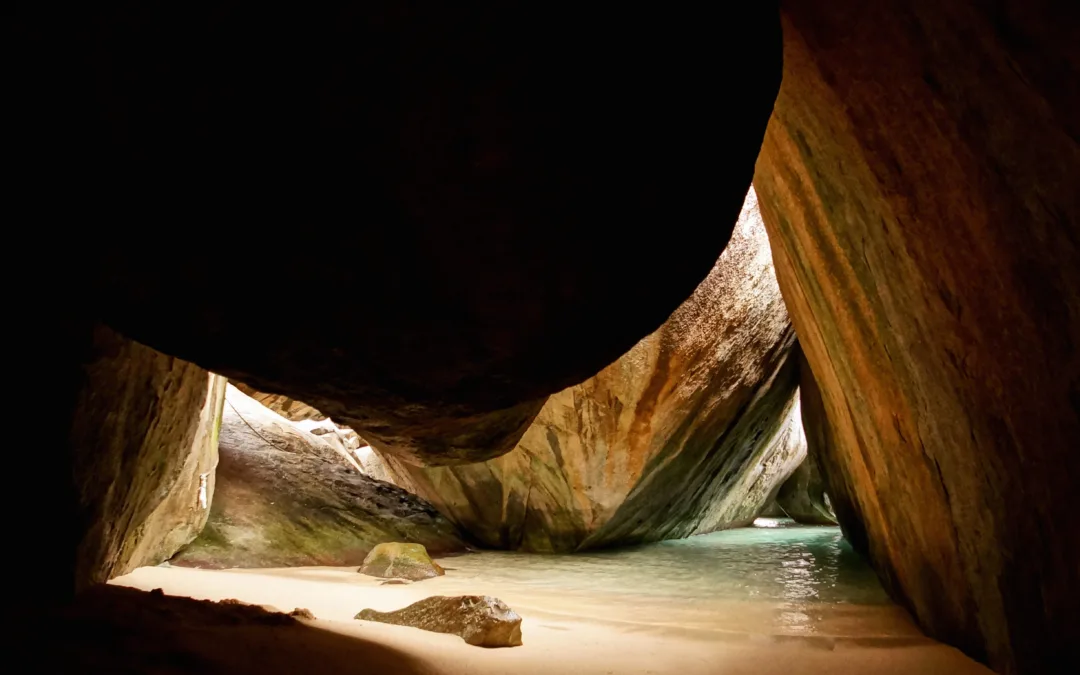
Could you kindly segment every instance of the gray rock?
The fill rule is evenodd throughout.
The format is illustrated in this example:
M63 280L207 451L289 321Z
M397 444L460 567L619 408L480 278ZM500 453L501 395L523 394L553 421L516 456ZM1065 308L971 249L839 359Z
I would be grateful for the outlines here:
M206 568L301 566L306 565L359 566L371 550L381 542L415 540L437 555L466 549L455 528L423 500L399 488L365 476L348 463L342 453L318 437L306 432L234 388L229 388L223 416L215 490L208 521L198 538L172 559L173 565Z
M776 504L789 516L800 524L815 525L837 525L836 517L827 502L824 483L815 459L808 456L803 462L781 487L776 497Z

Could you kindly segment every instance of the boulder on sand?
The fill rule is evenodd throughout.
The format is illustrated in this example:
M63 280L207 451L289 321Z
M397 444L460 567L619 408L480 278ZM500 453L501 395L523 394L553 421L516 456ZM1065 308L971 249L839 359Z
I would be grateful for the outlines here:
M374 577L416 581L444 575L444 569L433 561L422 544L412 543L389 542L379 544L372 549L365 559L359 572Z
M499 599L489 596L433 596L393 612L380 612L370 609L361 610L354 618L364 620L417 628L428 631L460 635L468 644L485 647L512 647L522 645L521 627L521 617Z

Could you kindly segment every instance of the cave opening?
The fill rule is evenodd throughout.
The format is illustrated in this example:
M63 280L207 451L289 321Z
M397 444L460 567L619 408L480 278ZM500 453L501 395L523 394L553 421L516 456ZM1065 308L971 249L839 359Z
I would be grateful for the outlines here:
M125 667L148 670L182 658L223 667L230 660L220 652L238 629L253 631L246 670L294 669L298 650L313 648L314 633L303 632L271 650L263 643L279 632L303 627L338 637L324 667L328 673L350 649L396 653L394 668L437 668L439 672L704 673L730 667L808 673L871 668L878 672L986 672L981 665L924 634L905 608L889 597L865 556L844 538L826 492L831 460L821 442L820 405L782 297L757 196L751 187L728 244L698 288L654 331L590 379L549 396L510 452L478 462L416 464L415 457L359 433L309 404L191 367L182 386L152 376L144 384L164 400L188 399L195 425L171 475L141 523L116 537L113 549L86 551L110 565L108 586L86 589L65 633L78 632L83 621L102 621L121 639ZM55 667L108 661L118 646L109 640L66 648ZM93 390L131 383L124 356L100 367ZM97 338L154 360L167 358L102 327ZM158 623L179 619L187 627L176 634ZM113 611L143 615L137 629ZM205 645L185 634L186 630L210 632ZM90 464L85 473L110 470Z
M1073 4L1046 0L784 0L693 9L376 1L288 9L245 3L95 3L77 7L21 2L5 26L9 248L9 380L47 419L12 426L8 552L14 661L43 672L485 672L662 673L992 672L1019 675L1074 672L1080 633L1080 520L1071 518L1080 471L1080 20Z

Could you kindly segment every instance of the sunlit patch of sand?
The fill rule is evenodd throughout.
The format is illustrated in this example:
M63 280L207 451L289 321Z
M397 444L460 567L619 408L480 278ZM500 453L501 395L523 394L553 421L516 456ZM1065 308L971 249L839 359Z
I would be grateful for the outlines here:
M525 583L509 573L485 575L493 564L511 559L499 554L473 554L441 560L448 569L447 576L406 585L382 585L380 580L358 574L355 568L305 568L215 571L160 567L140 569L112 583L147 590L161 587L167 594L212 600L232 598L289 611L298 606L310 609L317 619L303 624L389 651L406 657L400 672L484 675L497 673L650 674L709 675L727 673L794 675L826 673L918 673L950 675L989 674L987 670L953 649L923 637L901 609L891 604L854 605L841 603L710 598L708 588L698 588L698 598L611 592L616 583L611 577L594 592L582 587L579 575L573 575L561 589L558 560L535 556L535 575L543 575L543 585ZM457 637L351 619L361 609L394 610L430 595L487 594L502 598L523 617L523 647L490 650L468 646ZM259 673L280 672L273 663L259 663Z

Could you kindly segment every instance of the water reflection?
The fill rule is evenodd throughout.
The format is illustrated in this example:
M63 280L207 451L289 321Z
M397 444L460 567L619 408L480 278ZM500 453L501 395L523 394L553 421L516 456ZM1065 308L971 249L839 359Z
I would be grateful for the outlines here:
M567 555L536 555L489 551L462 559L460 574L495 581L505 581L538 588L554 588L603 593L682 598L690 602L720 598L732 600L768 600L782 603L885 604L889 602L873 572L842 538L839 528L794 526L790 520L778 520L776 527L744 528L632 548ZM447 560L448 566L455 567L455 560Z

